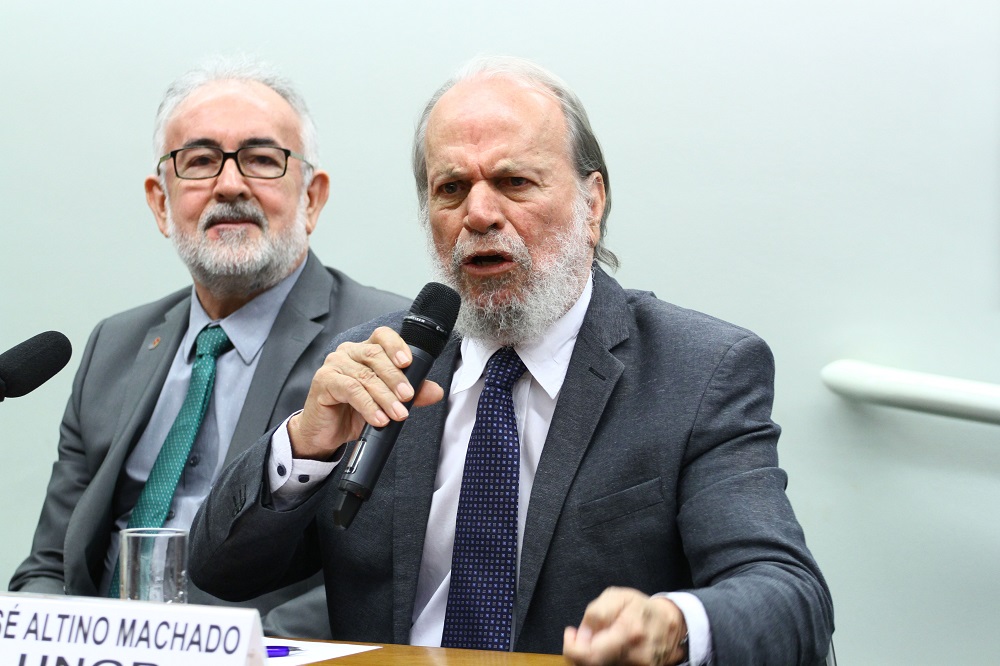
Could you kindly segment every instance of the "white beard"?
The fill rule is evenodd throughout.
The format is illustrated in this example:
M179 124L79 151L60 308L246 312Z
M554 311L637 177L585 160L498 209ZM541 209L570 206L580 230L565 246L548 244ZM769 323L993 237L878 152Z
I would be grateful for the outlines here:
M246 201L216 204L205 211L199 221L197 231L193 233L180 231L173 222L169 199L166 206L168 232L178 254L189 270L195 282L203 286L216 297L243 296L266 290L281 281L295 269L308 247L308 235L306 231L306 192L304 191L297 208L295 223L283 231L272 233L267 218L258 206ZM261 229L260 237L251 238L246 228L222 231L218 241L209 240L206 231L210 223L220 219L252 219Z
M581 195L574 204L572 222L565 231L551 238L541 250L539 261L534 262L522 239L491 230L485 234L459 241L452 250L450 263L445 264L436 250L429 232L428 237L438 279L458 291L463 303L454 329L464 336L495 341L503 346L513 346L542 337L548 328L571 308L582 292L585 281L591 272L592 254L588 225L590 209ZM514 275L507 275L496 279L494 284L477 280L478 298L473 298L461 267L464 259L479 246L500 250L510 255L518 266ZM513 297L501 297L518 281L524 284Z

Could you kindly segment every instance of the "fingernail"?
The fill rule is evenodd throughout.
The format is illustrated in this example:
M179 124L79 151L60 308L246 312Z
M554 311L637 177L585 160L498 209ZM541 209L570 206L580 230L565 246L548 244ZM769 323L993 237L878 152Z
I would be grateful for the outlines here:
M401 402L396 401L393 405L393 410L396 417L401 420L408 416L408 412Z
M412 387L408 383L404 382L397 385L397 394L403 401L408 400L413 397L414 392Z
M408 358L406 354L401 351L396 351L395 357L396 363L399 368L407 364Z
M378 410L375 414L374 417L379 426L383 426L387 424L390 420L386 414L382 410Z

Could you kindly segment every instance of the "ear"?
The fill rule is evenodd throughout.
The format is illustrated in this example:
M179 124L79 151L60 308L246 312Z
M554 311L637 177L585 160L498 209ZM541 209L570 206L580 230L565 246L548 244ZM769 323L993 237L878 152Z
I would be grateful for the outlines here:
M154 215L158 228L164 237L169 237L167 221L166 200L166 194L162 187L159 177L154 176L148 176L144 183L147 203Z
M306 215L307 223L306 228L307 234L311 234L315 228L321 211L327 202L329 195L329 189L330 181L328 173L322 170L317 170L314 174L311 182L307 188L307 200Z
M601 173L596 171L591 173L588 177L586 186L589 194L590 208L590 214L588 223L591 241L591 247L596 247L600 237L600 224L605 209L606 197L605 187Z

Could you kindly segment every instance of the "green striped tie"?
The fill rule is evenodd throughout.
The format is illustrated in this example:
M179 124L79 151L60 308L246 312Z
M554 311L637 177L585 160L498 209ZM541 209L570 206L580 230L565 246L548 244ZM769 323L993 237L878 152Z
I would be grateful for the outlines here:
M176 487L195 440L211 397L214 384L217 357L233 346L221 327L213 326L204 329L199 333L196 342L196 356L187 393L181 409L166 438L128 522L128 527L162 527L170 508ZM109 597L119 598L119 564L116 564L109 591Z

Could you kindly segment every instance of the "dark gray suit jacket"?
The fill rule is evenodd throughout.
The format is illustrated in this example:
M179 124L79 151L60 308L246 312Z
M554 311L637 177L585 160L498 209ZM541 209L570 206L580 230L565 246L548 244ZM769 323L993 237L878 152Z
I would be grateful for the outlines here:
M116 517L129 508L117 506L116 487L125 463L147 424L167 374L188 325L191 291L190 286L158 301L114 316L98 324L87 343L60 429L58 452L30 555L16 571L10 583L10 590L79 595L97 595ZM236 458L247 446L304 404L313 374L322 363L330 337L381 314L408 306L408 299L360 285L338 271L324 268L318 258L310 252L305 266L275 320L251 384L227 456L227 462ZM310 626L320 626L319 638L327 634L326 626L299 622L308 619L300 610L284 609L264 624L273 632L317 634ZM293 588L273 593L254 603L263 613L312 587L303 582ZM189 597L195 603L219 602L194 588Z
M766 344L747 330L658 300L650 293L627 291L596 268L593 296L575 347L534 480L523 541L515 613L515 650L560 653L564 626L578 624L588 603L610 585L633 587L648 593L689 589L702 600L710 620L716 664L820 663L825 656L832 631L832 603L825 582L807 547L784 490L787 476L777 465L778 426L770 419L773 390L773 358ZM332 525L336 479L332 479L293 512L273 512L262 478L269 443L266 437L225 471L194 522L191 572L196 581L224 598L245 598L324 569L332 633L336 639L405 643L409 639L416 585L447 406L445 402L413 411L371 497L347 531ZM447 389L460 347L456 338L445 349L429 376ZM342 338L364 339L372 325L347 332Z

